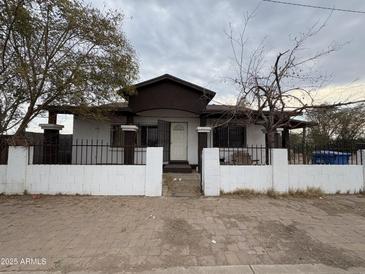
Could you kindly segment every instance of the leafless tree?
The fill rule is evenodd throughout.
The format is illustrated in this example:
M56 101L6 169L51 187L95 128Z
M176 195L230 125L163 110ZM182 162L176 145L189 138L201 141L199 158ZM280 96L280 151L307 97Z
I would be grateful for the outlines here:
M235 119L238 115L245 116L247 123L261 124L267 134L268 146L273 148L276 129L288 126L292 117L303 115L306 110L316 108L327 108L355 103L358 101L337 102L327 105L316 105L315 98L316 91L328 80L328 76L320 74L314 70L315 64L319 59L336 51L343 45L333 42L325 49L306 55L306 45L309 40L319 34L326 25L327 20L315 24L306 31L291 39L293 45L280 52L271 60L266 56L264 39L252 52L248 48L247 27L254 13L245 15L242 29L239 34L235 35L232 28L227 34L232 48L237 73L231 79L238 88L239 92L235 106L227 110L225 122Z

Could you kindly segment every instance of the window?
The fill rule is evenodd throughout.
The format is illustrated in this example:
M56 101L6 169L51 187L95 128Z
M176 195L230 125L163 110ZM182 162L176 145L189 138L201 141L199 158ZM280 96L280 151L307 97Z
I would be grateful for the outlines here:
M246 128L244 127L229 125L230 126L226 126L215 128L213 132L213 146L216 147L242 147L246 146Z
M140 142L141 146L156 147L158 146L158 130L157 126L141 126L140 129Z
M111 146L118 147L120 147L124 145L124 138L123 132L121 128L121 125L112 125L111 128Z

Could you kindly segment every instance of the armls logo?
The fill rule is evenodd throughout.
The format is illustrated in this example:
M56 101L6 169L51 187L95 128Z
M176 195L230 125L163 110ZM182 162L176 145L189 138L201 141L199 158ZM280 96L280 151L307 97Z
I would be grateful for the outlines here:
M21 258L20 262L21 266L22 264L25 265L46 265L47 263L47 259L45 258L30 258L26 257L28 258Z

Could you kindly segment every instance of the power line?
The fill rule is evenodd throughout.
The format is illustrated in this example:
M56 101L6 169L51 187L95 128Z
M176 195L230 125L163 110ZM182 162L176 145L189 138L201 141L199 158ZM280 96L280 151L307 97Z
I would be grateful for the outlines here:
M292 3L288 2L273 0L261 0L265 2L270 2L272 3L289 5L296 6L312 8L328 10L346 12L362 14L365 14L365 11L354 10L346 9L333 8L329 7L312 5L296 3Z

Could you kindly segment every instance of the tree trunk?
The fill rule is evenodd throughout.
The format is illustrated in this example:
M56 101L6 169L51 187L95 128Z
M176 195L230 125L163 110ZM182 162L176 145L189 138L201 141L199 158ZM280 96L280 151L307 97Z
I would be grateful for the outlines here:
M14 135L14 137L25 137L25 132L26 128L28 125L30 121L30 119L32 115L34 110L32 106L29 106L27 112L23 118L22 121Z
M267 132L267 147L271 148L275 148L275 131L269 130Z

